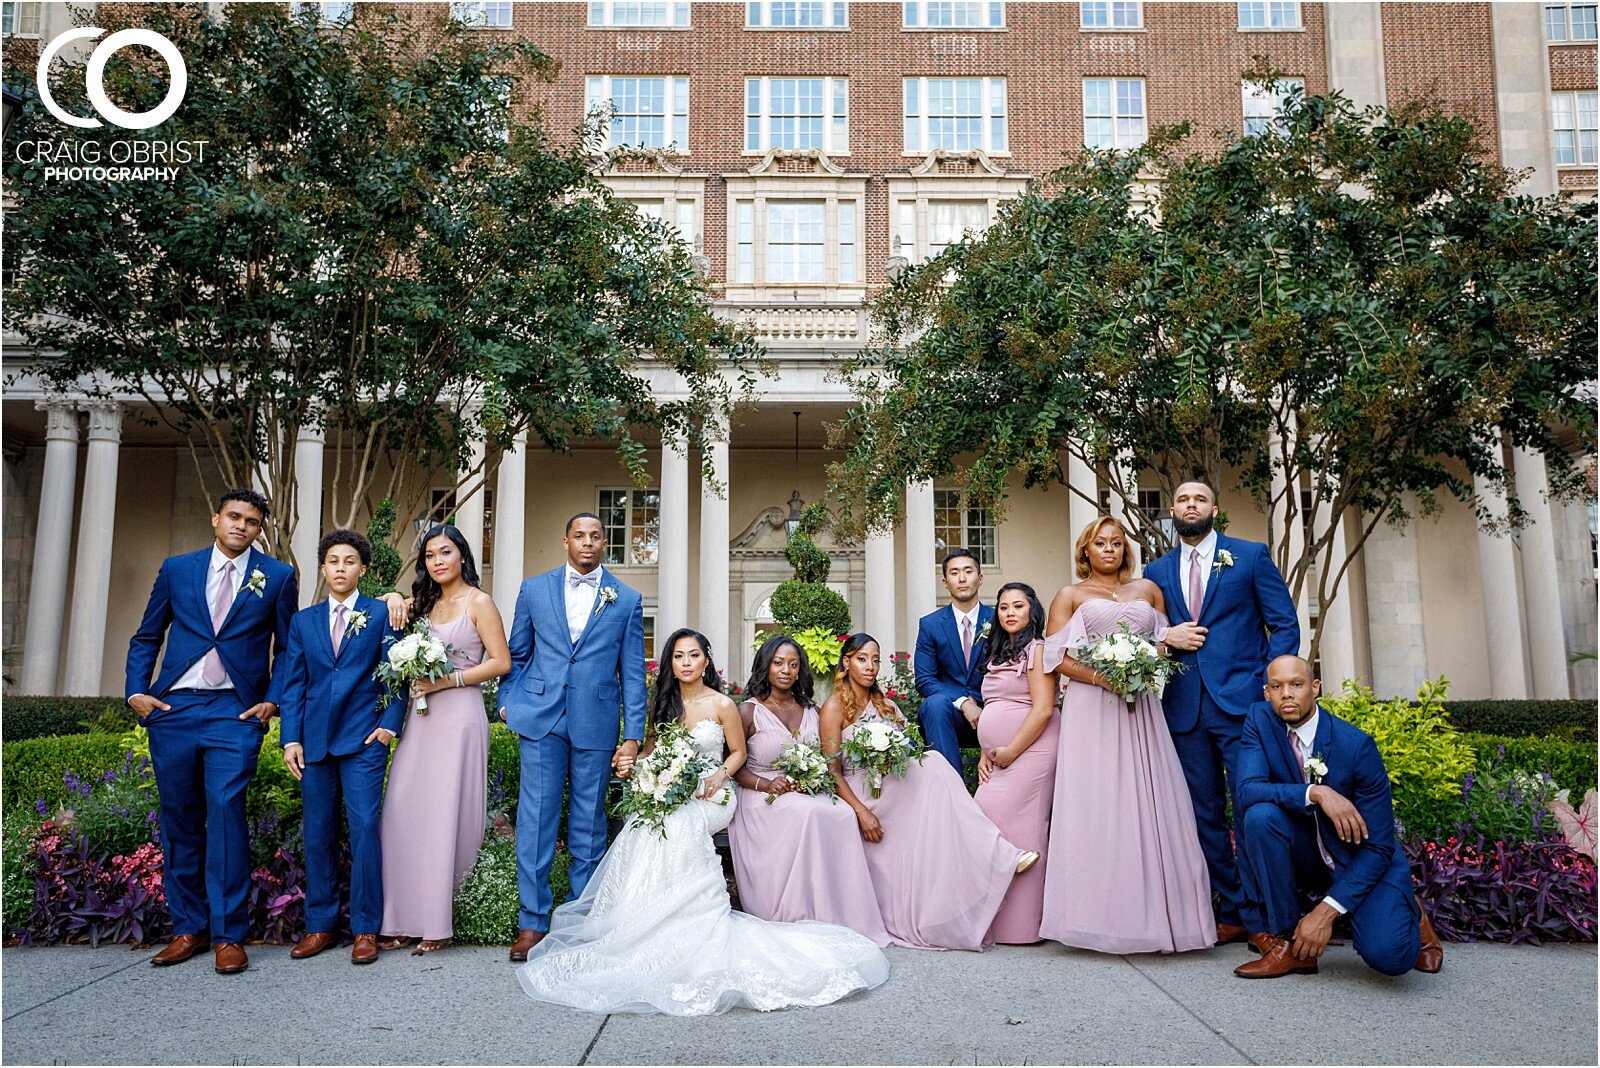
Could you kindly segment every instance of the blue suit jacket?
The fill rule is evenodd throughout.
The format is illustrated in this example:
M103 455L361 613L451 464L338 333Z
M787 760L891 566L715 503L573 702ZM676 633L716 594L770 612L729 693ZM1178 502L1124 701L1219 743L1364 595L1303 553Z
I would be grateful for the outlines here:
M545 737L564 722L568 739L576 749L613 750L618 744L619 715L626 739L643 740L647 713L642 596L602 568L595 610L575 645L570 639L565 606L564 565L524 581L519 591L509 645L513 666L499 687L499 705L505 710L507 725L520 736L534 740ZM602 599L606 589L616 590L614 602L607 604Z
M404 718L405 700L399 697L385 702L383 686L372 677L391 640L398 640L402 635L388 624L387 605L359 594L354 609L367 614L368 624L352 634L348 628L337 657L333 651L327 598L297 613L291 621L286 649L277 662L272 686L282 717L280 737L282 744L300 743L307 761L320 761L329 756L346 756L361 752L370 733L380 726L398 735Z
M215 647L246 708L271 698L268 692L274 649L281 654L287 643L289 623L297 608L298 590L294 568L251 548L245 568L245 579L220 630L214 633L205 588L212 547L168 558L160 566L141 624L131 640L126 662L125 701L140 692L160 699L197 662ZM266 582L259 595L249 589L249 577L259 568ZM165 638L159 676L151 679Z
M1253 708L1245 720L1239 764L1240 775L1239 798L1245 810L1256 804L1275 804L1294 813L1309 814L1316 820L1324 848L1334 860L1333 882L1326 893L1351 911L1358 909L1371 889L1382 881L1394 886L1415 914L1414 887L1408 860L1395 837L1391 784L1374 740L1367 733L1321 708L1312 751L1329 769L1321 782L1354 803L1366 824L1369 838L1358 845L1344 843L1319 806L1305 804L1307 790L1288 738L1287 729L1267 704Z
M946 606L922 617L919 622L913 665L916 687L924 702L936 700L948 706L961 697L968 696L981 703L981 690L987 653L986 640L975 635L970 660L963 662L960 636L952 609ZM979 634L992 619L994 608L980 603L977 617Z
M1263 544L1217 535L1215 563L1224 549L1233 555L1233 566L1216 568L1209 575L1198 624L1209 628L1205 643L1198 652L1171 651L1174 658L1188 668L1172 677L1164 691L1163 706L1171 732L1192 731L1198 722L1203 692L1228 714L1241 717L1262 701L1265 665L1278 656L1299 652L1300 634L1297 612L1284 580ZM1162 589L1168 619L1174 625L1190 620L1184 596L1180 545L1147 566L1143 574Z

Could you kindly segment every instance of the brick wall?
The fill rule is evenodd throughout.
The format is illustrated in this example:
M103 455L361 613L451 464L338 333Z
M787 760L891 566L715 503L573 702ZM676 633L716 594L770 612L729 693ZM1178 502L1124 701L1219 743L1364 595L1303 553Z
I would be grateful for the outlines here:
M1498 160L1500 152L1490 8L1488 4L1384 3L1381 10L1384 44L1385 92L1390 107L1421 98L1436 98L1446 110L1472 119L1479 129L1486 155Z

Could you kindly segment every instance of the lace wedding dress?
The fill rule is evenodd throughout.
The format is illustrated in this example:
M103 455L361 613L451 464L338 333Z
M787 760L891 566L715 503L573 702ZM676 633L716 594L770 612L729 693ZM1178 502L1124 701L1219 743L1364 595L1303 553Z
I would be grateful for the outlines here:
M734 807L733 792L726 787L710 801L691 800L667 816L664 836L630 818L598 866L581 897L555 910L550 931L517 972L524 991L534 999L599 1013L662 1013L686 1016L714 1015L741 1005L763 1011L827 1004L882 983L888 978L888 960L871 940L846 928L816 922L774 923L732 910L712 836L730 823ZM697 748L715 758L723 756L724 739L720 723L706 718L689 730Z

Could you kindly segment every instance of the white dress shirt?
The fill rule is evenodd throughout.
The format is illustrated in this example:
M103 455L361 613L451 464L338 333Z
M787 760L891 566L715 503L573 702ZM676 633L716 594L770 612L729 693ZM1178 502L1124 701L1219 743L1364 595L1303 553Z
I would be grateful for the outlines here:
M205 585L205 606L206 618L209 623L211 607L218 588L224 577L223 567L230 560L214 543ZM222 690L236 689L230 678L214 688L203 681L205 656L201 656L171 689ZM235 598L248 577L253 549L247 549L233 560L234 572L232 576L233 594Z
M955 619L956 632L959 640L964 619L970 622L972 629L972 642L974 649L979 639L979 615L982 603L975 603L973 607L969 612L963 613L952 602L950 609ZM966 694L953 699L953 705L960 710L964 701L968 700Z
M1201 573L1200 577L1202 600L1207 592L1214 564L1217 544L1217 533L1213 529L1195 546L1180 542L1181 551L1179 573L1179 587L1191 620L1195 618L1193 606L1189 604L1189 585L1193 554L1199 553Z
M1313 807L1310 795L1312 784L1309 783L1309 776L1305 771L1305 761L1314 756L1314 745L1317 727L1320 719L1320 710L1315 710L1309 718L1298 727L1289 728L1289 732L1298 737L1302 755L1302 776L1308 780L1306 791L1306 807ZM1329 895L1322 899L1341 915L1346 913L1347 909Z
M337 617L336 607L342 604L347 608L345 616L346 629L344 638L347 640L352 637L350 629L351 617L356 610L356 604L360 594L359 587L351 591L345 599L341 600L330 594L328 601L328 623L330 643Z
M584 631L592 617L598 593L598 586L603 576L603 568L598 567L590 574L596 583L592 586L586 584L572 585L572 578L585 578L569 563L564 566L563 580L565 604L570 640L575 644Z

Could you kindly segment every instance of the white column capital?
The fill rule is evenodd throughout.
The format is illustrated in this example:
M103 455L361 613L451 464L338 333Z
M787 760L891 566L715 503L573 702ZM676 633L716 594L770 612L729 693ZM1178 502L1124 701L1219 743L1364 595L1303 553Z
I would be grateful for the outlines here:
M77 443L80 439L78 416L80 402L62 397L54 397L34 401L35 410L47 413L46 441L62 440Z
M95 400L80 404L81 408L89 415L87 440L91 442L100 441L116 443L120 442L124 405L114 400Z

